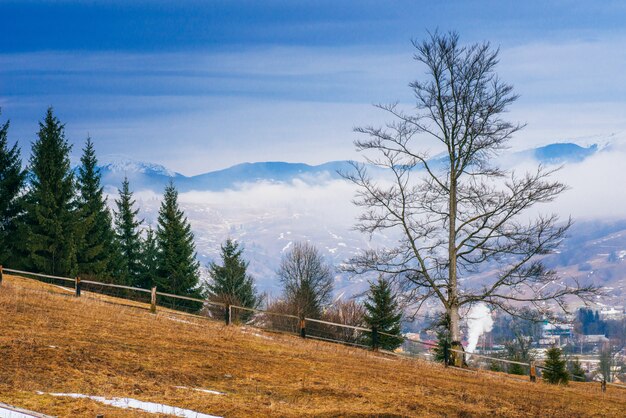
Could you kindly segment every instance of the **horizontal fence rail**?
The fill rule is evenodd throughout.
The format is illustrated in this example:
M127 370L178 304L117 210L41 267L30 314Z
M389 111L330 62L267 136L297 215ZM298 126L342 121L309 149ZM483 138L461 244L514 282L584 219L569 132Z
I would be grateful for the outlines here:
M140 288L122 285L109 283L104 283L86 280L80 280L81 285L88 284L104 286L112 288L122 289L139 292L151 293L151 290L147 289Z
M157 290L156 294L159 296L162 296L174 298L182 300L197 302L202 303L210 303L214 305L218 305L223 307L227 306L225 304L217 302L209 302L203 299L178 295L168 293L158 292Z
M373 339L373 330L361 327L335 323L327 321L308 318L305 318L306 334L306 338L312 338L326 341L337 342L348 345L366 348L372 347Z
M11 269L3 267L3 271L14 273L40 277L53 279L67 281L75 282L75 279L64 277L43 274L24 271Z
M253 326L262 329L283 332L293 334L297 334L301 333L301 321L299 317L292 315L267 311L251 308L231 305L229 323Z
M226 324L245 325L265 330L282 332L309 338L368 349L382 349L384 341L393 341L400 346L400 351L393 354L434 361L435 350L443 349L445 358L443 362L447 366L451 353L456 353L462 360L462 364L480 370L486 368L493 369L493 365L500 363L503 367L497 371L511 372L513 366L523 367L521 374L529 374L531 382L544 370L552 370L533 361L524 362L468 352L430 342L416 340L400 335L395 335L361 326L336 323L319 319L303 318L290 314L234 305L187 296L157 291L156 286L151 289L140 288L112 283L108 283L31 272L6 268L0 265L0 285L3 272L21 275L57 286L56 280L64 283L58 286L68 289L74 288L75 295L79 297L82 291L124 299L150 306L150 311L155 313L158 306L190 314L208 319L222 321ZM606 391L606 385L626 389L626 385L610 382L602 381L602 390ZM587 380L571 375L572 380Z

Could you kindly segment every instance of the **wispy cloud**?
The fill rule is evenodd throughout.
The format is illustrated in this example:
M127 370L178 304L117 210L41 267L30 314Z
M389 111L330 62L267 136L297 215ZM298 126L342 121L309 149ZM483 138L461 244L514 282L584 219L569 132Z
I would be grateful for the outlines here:
M240 49L230 51L140 52L37 52L0 55L0 82L3 86L1 100L4 116L13 119L11 136L19 139L26 150L37 129L37 123L47 106L54 104L77 151L88 132L93 137L101 154L126 154L136 159L155 161L187 175L224 167L244 161L281 160L317 163L329 160L354 158L352 127L370 123L377 125L387 120L387 115L372 108L370 104L398 100L410 109L412 98L408 82L423 76L424 70L412 60L410 44L400 46L292 47L283 46ZM622 37L503 45L500 72L502 79L513 83L522 97L511 109L509 118L528 123L528 127L516 136L513 145L518 148L573 138L606 136L626 130L624 93L626 88L621 79L626 70L626 56L621 52Z

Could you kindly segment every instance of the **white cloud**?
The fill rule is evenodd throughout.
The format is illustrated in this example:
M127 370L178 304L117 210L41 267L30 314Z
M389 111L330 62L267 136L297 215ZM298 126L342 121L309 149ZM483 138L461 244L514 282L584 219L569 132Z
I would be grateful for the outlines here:
M0 78L10 89L11 95L2 96L3 116L12 118L12 133L26 149L37 129L36 123L48 105L55 105L77 153L85 136L91 133L101 154L124 153L136 159L157 162L188 175L225 167L244 161L284 160L318 163L330 160L354 158L352 127L370 123L377 125L389 119L386 114L372 108L371 103L401 100L410 110L412 98L407 83L423 75L423 69L412 60L412 51L408 43L400 48L384 46L342 47L266 47L225 52L134 53L118 52L44 52L0 55ZM508 118L528 123L527 128L515 136L512 145L518 149L573 138L605 136L626 130L626 105L622 99L626 91L622 76L626 71L626 54L623 49L623 37L605 38L503 45L499 73L504 81L513 83L522 99L511 107Z
M571 188L557 200L546 208L552 210L564 216L571 214L577 220L611 220L624 219L626 215L626 188L624 184L626 161L626 153L624 148L601 152L580 163L566 165L556 176Z

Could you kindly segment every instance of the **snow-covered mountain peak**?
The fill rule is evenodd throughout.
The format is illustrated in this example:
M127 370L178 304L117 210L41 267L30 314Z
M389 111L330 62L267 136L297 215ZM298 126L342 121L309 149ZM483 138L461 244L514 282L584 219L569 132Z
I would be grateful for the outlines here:
M127 157L113 156L108 156L104 158L102 168L114 173L126 173L131 174L135 173L150 174L154 174L169 177L173 177L178 174L162 165L153 163L135 160Z

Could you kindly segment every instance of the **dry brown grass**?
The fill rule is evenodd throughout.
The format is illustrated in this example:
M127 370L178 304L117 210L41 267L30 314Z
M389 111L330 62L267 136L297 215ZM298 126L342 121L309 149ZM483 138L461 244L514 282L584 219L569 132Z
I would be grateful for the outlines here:
M419 361L394 358L357 349L222 324L175 314L163 310L153 316L142 306L120 306L105 302L106 298L87 295L79 299L58 288L5 274L5 280L0 288L0 401L53 415L72 417L93 417L99 412L111 417L154 415L109 407L90 401L39 395L35 392L76 392L90 395L130 397L228 417L273 416L533 416L573 417L580 416L622 416L626 408L626 391L611 387L605 395L599 392L599 384L581 383L561 387L510 380L494 374L458 371ZM211 389L227 393L216 395L182 389L174 386Z

